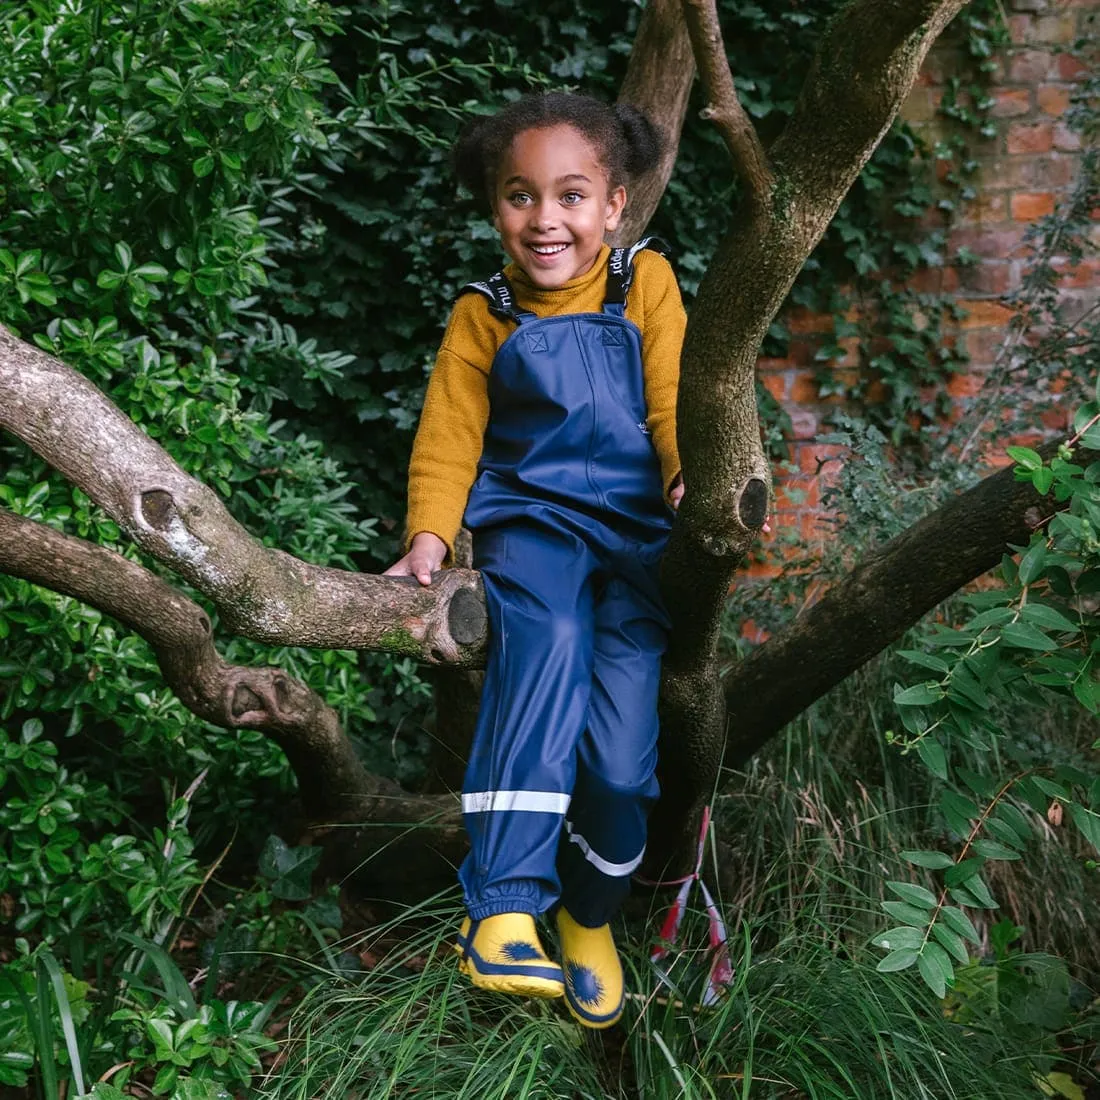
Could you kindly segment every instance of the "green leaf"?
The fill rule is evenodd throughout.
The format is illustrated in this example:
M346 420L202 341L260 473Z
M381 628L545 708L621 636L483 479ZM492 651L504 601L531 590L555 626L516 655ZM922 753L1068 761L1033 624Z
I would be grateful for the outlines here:
M962 937L947 927L941 920L932 925L932 934L942 947L959 962L965 965L970 961L969 953Z
M879 934L871 941L874 945L884 949L894 951L906 949L919 949L924 941L924 935L921 929L908 926L899 926Z
M1065 801L1069 801L1071 797L1070 791L1063 785L1043 776L1032 776L1031 782L1050 798Z
M977 945L981 944L981 938L977 930L969 918L961 909L951 906L946 906L940 910L940 918L945 925L962 937Z
M132 262L132 251L129 245L122 241L117 241L114 247L114 255L120 267L124 273L129 270Z
M985 828L991 835L1002 843L1014 849L1018 849L1026 846L1026 842L1021 839L1015 830L997 817L988 817L985 823Z
M910 662L940 673L947 673L950 667L947 662L942 659L921 651L909 650L899 650L898 654Z
M210 174L213 170L215 163L214 157L208 154L196 158L193 163L193 172L196 177L201 178Z
M1068 805L1070 814L1075 824L1086 839L1095 848L1100 850L1100 815L1074 802Z
M1006 448L1006 454L1024 469L1030 471L1040 468L1043 464L1042 457L1033 449L1020 446L1011 446Z
M956 886L965 885L968 879L980 872L985 862L984 857L976 856L962 860L946 871L944 877L945 883L949 886Z
M974 898L979 908L992 909L999 909L999 903L994 899L986 885L978 874L966 879L962 887Z
M273 835L268 838L259 861L259 872L272 881L271 892L277 897L287 900L306 900L311 896L310 883L312 874L320 861L322 851L321 847L303 846L290 848L278 837Z
M922 978L937 997L942 998L946 995L946 986L954 981L954 972L952 963L944 950L937 944L929 942L925 946L918 959L918 970Z
M157 263L149 262L141 265L134 270L133 274L152 282L159 282L168 278L169 274L168 270L162 265Z
M65 977L53 953L47 950L39 955L38 965L46 970L54 996L76 1089L78 1095L85 1093L83 1067L77 1037L76 1024L68 992L65 983ZM49 1057L53 1056L51 1051Z
M1012 621L1016 613L1010 608L1001 606L988 609L974 616L967 624L968 631L974 631L983 630L989 627L1001 626Z
M1074 416L1073 425L1073 430L1075 434L1083 431L1091 420L1093 420L1100 412L1100 406L1095 402L1088 402L1078 408Z
M244 120L245 127L248 132L254 132L264 124L265 116L263 112L259 110L253 110L246 113Z
M98 275L96 281L98 287L104 289L114 289L121 285L124 280L125 276L121 273L108 269L102 269Z
M1043 564L1047 555L1047 547L1045 539L1039 537L1022 556L1019 565L1018 578L1021 584L1026 585L1030 584L1042 571Z
M968 822L980 816L980 812L976 804L970 799L949 788L941 793L940 801L942 810L949 823L958 833L965 835L968 831Z
M117 1087L105 1082L96 1082L90 1094L91 1100L127 1100L126 1095Z
M917 744L916 750L919 757L928 769L937 777L944 780L948 779L948 768L945 751L940 743L932 737L925 736Z
M17 277L22 276L38 268L41 260L41 249L34 249L29 251L21 253L18 258L15 265L15 273Z
M987 859L996 860L1017 860L1021 858L1019 852L1003 844L987 839L977 839L972 846L975 852Z
M152 1088L155 1095L162 1095L172 1091L178 1075L178 1068L174 1065L170 1064L162 1067L158 1072L154 1080Z
M163 1047L169 1050L174 1048L173 1032L171 1026L166 1020L158 1018L152 1018L146 1021L146 1028L149 1036L158 1047Z
M1075 697L1081 705L1094 714L1100 709L1100 700L1098 696L1097 685L1083 676L1074 681L1073 692Z
M1041 495L1046 495L1050 490L1053 484L1055 477L1054 471L1049 467L1044 466L1040 469L1033 471L1031 477L1032 483L1037 493Z
M900 854L902 859L917 866L934 869L942 869L953 866L954 862L950 856L943 852L930 850L903 850Z
M1005 625L1000 633L1004 644L1016 648L1039 650L1048 650L1057 648L1057 644L1034 625L1024 622L1019 621Z
M905 903L890 900L881 902L881 906L888 915L907 925L922 927L927 925L929 918L929 912Z
M934 682L930 681L900 691L896 691L893 700L896 705L912 706L927 705L939 702L945 695L942 686Z
M937 898L932 892L925 888L916 884L898 881L887 881L885 885L905 902L920 908L930 909L935 907L937 903Z
M51 306L56 304L58 300L55 292L49 287L32 286L27 289L28 298L42 305Z
M1080 625L1072 621L1056 610L1045 605L1030 602L1022 608L1020 613L1021 619L1047 629L1065 633L1077 633L1080 629Z
M917 962L920 956L915 949L905 949L893 951L880 961L875 969L880 972L892 972L901 971L910 967Z

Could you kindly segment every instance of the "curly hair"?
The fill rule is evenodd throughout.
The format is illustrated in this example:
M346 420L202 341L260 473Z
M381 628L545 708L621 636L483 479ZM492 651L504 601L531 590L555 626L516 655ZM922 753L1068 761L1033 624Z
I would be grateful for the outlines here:
M491 207L496 181L496 174L501 160L517 135L528 130L548 128L563 124L572 126L590 142L613 188L646 173L657 165L662 151L661 138L646 115L628 104L611 105L590 96L557 92L524 96L492 115L475 119L465 127L454 148L453 163L458 182Z

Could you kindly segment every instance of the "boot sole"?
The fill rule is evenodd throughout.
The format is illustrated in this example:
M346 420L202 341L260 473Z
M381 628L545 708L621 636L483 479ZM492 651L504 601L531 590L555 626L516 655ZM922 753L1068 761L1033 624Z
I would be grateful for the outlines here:
M573 1018L585 1028L596 1030L601 1030L612 1027L620 1021L623 1013L625 999L612 1014L606 1017L596 1018L583 1014L582 1010L578 1009L566 992L565 997L566 1007Z
M459 971L468 976L475 987L493 992L517 996L545 999L556 999L564 996L564 984L559 981L520 974L508 975L482 974L470 958L460 962Z

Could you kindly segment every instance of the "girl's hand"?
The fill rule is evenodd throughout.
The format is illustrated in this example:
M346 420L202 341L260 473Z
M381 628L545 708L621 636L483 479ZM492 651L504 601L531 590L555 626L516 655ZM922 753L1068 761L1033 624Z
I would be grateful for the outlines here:
M685 491L685 487L683 481L682 476L678 474L668 495L671 506L674 510L678 510L678 508Z
M388 576L415 576L421 585L430 586L432 573L440 569L447 553L446 543L436 535L430 532L419 532L414 537L408 552L383 573Z

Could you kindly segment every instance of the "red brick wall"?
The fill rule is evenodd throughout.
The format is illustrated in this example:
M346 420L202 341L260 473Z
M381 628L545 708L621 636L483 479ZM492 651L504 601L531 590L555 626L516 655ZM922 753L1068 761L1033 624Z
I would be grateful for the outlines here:
M1080 163L1080 138L1064 121L1074 84L1084 76L1083 63L1066 51L1077 39L1100 36L1100 0L1005 0L1011 44L999 53L989 90L994 137L968 139L980 167L974 179L978 197L954 214L949 237L949 256L964 246L978 258L974 264L919 272L917 289L955 294L968 315L952 338L964 341L971 362L968 373L954 376L947 389L958 402L977 395L998 350L1011 312L999 299L1019 286L1025 265L1023 239L1029 224L1054 210L1058 199L1072 188ZM792 335L787 358L759 360L760 380L783 406L791 420L790 456L792 472L776 471L776 514L772 527L798 536L800 544L819 543L828 536L829 526L821 524L820 494L842 449L816 442L832 404L820 399L814 373L814 352L832 328L832 317L792 309L784 318ZM956 125L939 112L948 79L960 69L959 44L949 32L931 54L901 114L930 140ZM1094 259L1066 272L1063 295L1095 299L1100 292L1100 272ZM782 552L775 536L764 547L767 560L750 570L758 576L774 573ZM858 370L853 339L847 358L831 365L842 375Z

